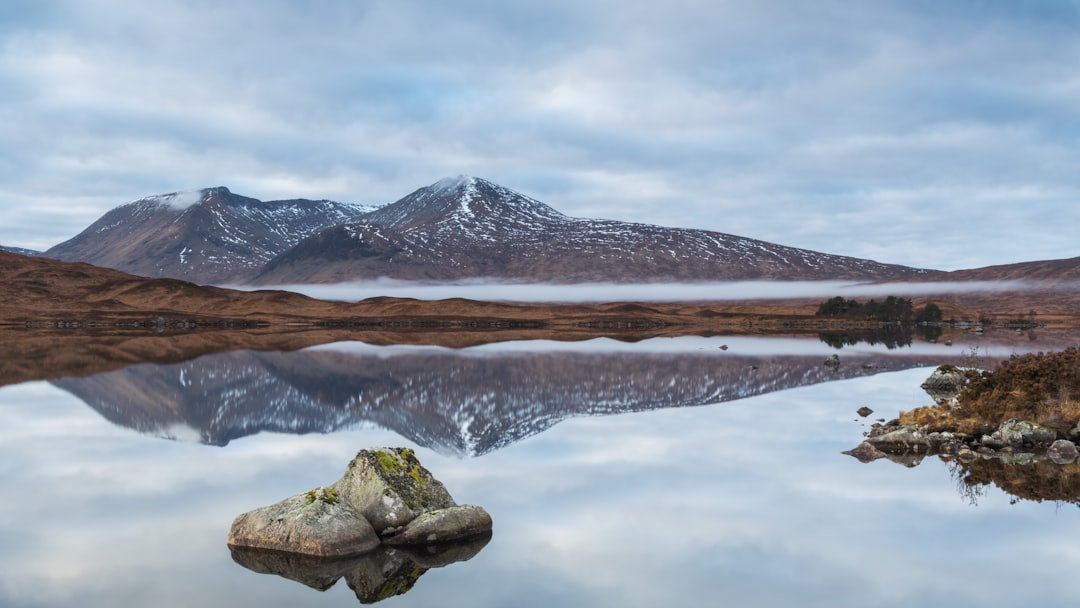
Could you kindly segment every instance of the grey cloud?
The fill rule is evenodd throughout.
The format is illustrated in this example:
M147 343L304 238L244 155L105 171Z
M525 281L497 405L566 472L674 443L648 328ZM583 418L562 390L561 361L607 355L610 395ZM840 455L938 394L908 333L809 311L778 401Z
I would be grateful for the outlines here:
M260 199L300 196L386 203L447 174L483 175L573 214L712 229L806 248L912 265L949 268L1078 255L1068 226L1080 224L1080 181L1076 169L1080 57L1073 3L895 2L668 2L661 11L651 3L602 1L533 3L461 2L162 2L149 5L107 0L90 5L76 2L5 6L4 44L0 48L0 118L13 127L0 134L0 202L12 205L34 200L41 219L24 226L0 224L0 243L58 242L78 231L58 223L48 234L30 233L76 196L93 203L83 226L112 206L143 195L221 184ZM982 218L942 235L942 218ZM1052 226L1031 218L1055 216Z

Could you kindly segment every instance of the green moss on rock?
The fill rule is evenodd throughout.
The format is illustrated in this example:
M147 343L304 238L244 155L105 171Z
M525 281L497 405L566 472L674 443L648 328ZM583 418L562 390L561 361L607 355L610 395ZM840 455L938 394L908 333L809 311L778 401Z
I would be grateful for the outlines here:
M308 491L304 494L305 498L305 505L310 505L318 501L328 504L337 504L339 500L337 493L333 488L320 487Z
M431 473L421 465L414 451L408 448L373 448L360 451L347 469L343 478L334 484L341 498L353 506L371 521L379 534L389 534L423 512L447 507L455 504L443 484L433 477Z
M376 450L372 452L375 459L376 463L384 474L389 475L396 475L400 473L402 467L398 459L383 450Z

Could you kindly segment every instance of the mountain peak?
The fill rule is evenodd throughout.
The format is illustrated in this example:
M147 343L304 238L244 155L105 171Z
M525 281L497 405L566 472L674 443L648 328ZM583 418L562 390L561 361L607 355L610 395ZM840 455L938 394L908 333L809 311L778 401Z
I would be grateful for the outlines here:
M446 178L420 189L393 203L364 216L363 221L398 230L405 230L416 227L435 225L459 228L463 226L473 228L482 227L535 225L538 220L549 221L564 221L568 218L547 205L481 178L463 175Z
M88 262L146 276L184 278L203 282L231 282L247 278L270 259L320 230L351 221L367 210L356 206L332 201L314 201L303 199L264 201L232 193L227 187L218 186L150 196L114 208L77 236L49 249L48 256L63 260Z

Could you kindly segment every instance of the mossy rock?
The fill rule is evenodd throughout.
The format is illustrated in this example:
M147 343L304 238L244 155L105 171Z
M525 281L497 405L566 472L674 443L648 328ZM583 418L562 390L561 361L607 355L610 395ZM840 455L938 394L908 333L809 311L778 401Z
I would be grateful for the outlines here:
M380 536L391 535L423 513L457 505L443 484L433 477L431 473L420 464L413 450L406 448L376 448L362 451L349 464L343 477L331 486L336 496L359 512L373 527Z
M320 488L295 495L277 503L242 514L235 519L230 529L227 542L230 546L270 550L324 557L341 557L361 554L377 546L380 541L372 527L354 508L335 499L330 488Z

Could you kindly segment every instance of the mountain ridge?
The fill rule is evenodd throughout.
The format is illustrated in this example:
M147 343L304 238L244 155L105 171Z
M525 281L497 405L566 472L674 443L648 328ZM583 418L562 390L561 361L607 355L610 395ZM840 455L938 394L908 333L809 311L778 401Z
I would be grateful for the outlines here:
M1080 280L1080 255L1078 257L1022 262L951 271L943 271L926 275L920 280L931 281L993 281L1014 280L1051 281L1055 282Z
M313 283L379 278L445 281L476 279L558 283L698 281L764 279L793 280L833 279L880 280L918 276L932 271L799 249L719 232L567 216L544 203L481 178L461 175L440 180L385 206L377 206L295 199L262 202L218 187L146 197L112 209L78 235L47 250L44 256L67 261L85 262L153 278L165 277L219 285Z
M553 283L697 281L764 279L787 280L839 279L877 280L915 276L932 271L805 250L719 232L687 228L669 228L646 224L570 217L545 204L481 178L460 176L444 179L364 215L355 222L325 229L271 260L252 281L257 284L320 283L385 277L406 280L496 279Z
M153 278L174 278L206 283L225 283L243 280L273 257L320 229L343 222L369 211L371 207L325 200L293 199L264 201L235 194L224 186L145 197L112 209L76 236L47 250L44 256L65 261L85 262Z

